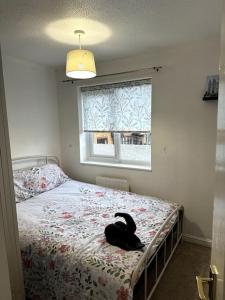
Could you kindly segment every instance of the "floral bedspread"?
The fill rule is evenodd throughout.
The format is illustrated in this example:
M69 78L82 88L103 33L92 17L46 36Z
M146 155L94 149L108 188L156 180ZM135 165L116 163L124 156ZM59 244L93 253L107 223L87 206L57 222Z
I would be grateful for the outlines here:
M93 185L70 180L54 189L17 204L17 210L21 251L24 273L26 295L27 299L35 299L48 300L53 299L66 300L77 299L81 300L90 299L96 299L125 300L132 299L132 291L143 266L138 266L143 255L150 255L153 248L165 235L171 225L172 219L166 226L162 226L171 214L177 215L178 204L166 202L159 199L105 188ZM142 251L125 251L106 242L104 235L104 230L107 225L118 220L113 217L116 212L126 212L131 214L135 221L137 226L136 234L146 246ZM136 272L137 276L132 275Z

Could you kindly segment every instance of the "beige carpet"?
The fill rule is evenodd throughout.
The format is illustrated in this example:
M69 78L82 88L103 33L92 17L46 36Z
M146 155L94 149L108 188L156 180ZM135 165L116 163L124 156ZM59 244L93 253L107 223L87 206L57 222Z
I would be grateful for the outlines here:
M196 281L195 276L197 275L208 276L209 271L210 259L210 249L205 247L200 246L185 242L183 244L179 245L160 282L151 300L199 300L196 285Z

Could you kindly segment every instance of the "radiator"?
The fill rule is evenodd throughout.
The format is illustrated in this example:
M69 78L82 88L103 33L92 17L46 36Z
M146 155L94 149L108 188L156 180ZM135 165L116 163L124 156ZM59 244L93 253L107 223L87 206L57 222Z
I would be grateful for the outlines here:
M97 176L96 179L96 184L100 186L116 189L125 191L129 191L129 183L127 179L113 178L109 177Z

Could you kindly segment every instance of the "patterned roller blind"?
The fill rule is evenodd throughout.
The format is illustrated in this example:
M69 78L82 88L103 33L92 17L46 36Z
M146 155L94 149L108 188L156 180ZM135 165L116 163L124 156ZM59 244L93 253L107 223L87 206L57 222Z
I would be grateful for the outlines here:
M150 79L146 79L142 80L138 80L119 83L85 87L81 88L82 109L83 117L83 131L112 131L116 132L127 131L137 131L144 132L151 131L151 96L152 88Z

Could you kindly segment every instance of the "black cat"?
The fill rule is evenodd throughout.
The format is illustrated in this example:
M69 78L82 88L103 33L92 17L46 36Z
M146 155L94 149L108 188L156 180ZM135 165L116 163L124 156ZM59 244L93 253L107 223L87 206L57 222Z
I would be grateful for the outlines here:
M113 224L109 224L105 229L105 234L107 242L111 244L112 245L120 247L121 249L128 250L138 250L144 247L145 246L135 234L134 234L136 230L136 225L133 219L129 214L125 213L117 213L116 212L115 217L122 217L126 220L126 224L120 221L117 221L117 222Z

